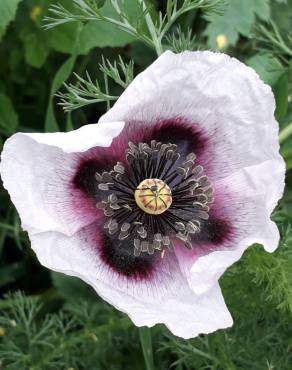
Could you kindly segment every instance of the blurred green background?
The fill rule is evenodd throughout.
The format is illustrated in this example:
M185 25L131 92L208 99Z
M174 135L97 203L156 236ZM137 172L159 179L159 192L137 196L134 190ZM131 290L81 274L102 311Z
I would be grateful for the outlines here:
M280 125L281 150L287 165L286 193L273 216L281 232L280 248L272 255L265 253L259 245L247 251L241 261L228 270L220 282L228 305L235 322L233 328L186 341L173 336L161 325L152 329L155 369L230 370L292 370L292 252L291 203L292 133L291 84L292 50L291 28L292 22L292 2L283 0L223 0L207 12L200 6L182 15L169 29L162 41L162 48L177 51L210 49L224 52L236 57L256 70L264 81L272 87L277 103L276 116ZM155 49L143 41L139 34L147 34L145 15L137 0L127 0L118 2L129 19L137 22L138 36L129 34L112 24L95 20L78 20L50 29L44 29L45 17L52 16L49 7L59 4L73 13L77 11L71 0L0 0L0 150L7 137L18 131L66 131L97 120L121 93L133 77L154 61L157 56ZM39 264L30 248L27 236L21 231L18 215L0 183L0 369L37 370L55 369L144 370L144 364L138 331L126 316L118 312L95 295L90 288L78 280L48 271ZM170 0L148 0L146 4L153 19L157 19L159 11L165 15ZM91 5L101 9L104 15L117 17L110 1L86 0ZM85 87L86 104L79 99L73 99L74 93L81 86ZM92 81L100 83L88 84L87 71ZM180 0L177 4L181 6L189 0ZM209 2L197 0L198 5ZM62 109L61 101L68 112Z

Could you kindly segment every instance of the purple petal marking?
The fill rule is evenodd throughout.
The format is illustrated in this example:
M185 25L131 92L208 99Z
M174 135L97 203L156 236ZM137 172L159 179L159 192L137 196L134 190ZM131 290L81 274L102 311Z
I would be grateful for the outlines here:
M177 145L183 158L192 151L196 154L198 163L203 165L207 174L210 167L209 163L206 170L206 166L211 150L207 136L197 125L180 117L171 119L160 119L153 122L127 122L124 129L119 136L114 139L111 146L106 148L93 148L84 153L78 155L76 172L72 180L73 191L81 192L82 196L76 206L84 212L91 212L98 197L98 190L96 186L95 173L111 170L118 161L122 162L127 166L125 159L125 151L130 141L136 144L143 142L149 143L154 140L166 143L170 142ZM133 246L128 239L121 242L117 238L106 235L103 229L101 210L95 210L96 218L100 218L96 232L96 241L101 258L108 267L117 273L129 279L138 280L149 280L154 274L158 264L164 262L159 253L152 255L145 254L138 257L133 256ZM232 237L233 230L225 207L219 207L223 200L215 197L210 219L202 223L202 232L193 238L194 244L203 254L208 253L212 250L218 249L227 244ZM192 250L189 257L192 258Z
M100 256L104 263L108 266L115 272L122 276L135 281L150 280L154 277L157 266L157 262L161 259L160 254L149 255L148 253L142 254L138 257L134 256L132 242L127 239L124 241L120 241L116 238L111 238L103 232L101 233L99 250Z

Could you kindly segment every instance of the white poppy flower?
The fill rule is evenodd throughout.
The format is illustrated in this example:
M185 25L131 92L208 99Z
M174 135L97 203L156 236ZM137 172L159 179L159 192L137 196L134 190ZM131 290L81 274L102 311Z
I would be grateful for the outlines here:
M270 87L264 84L253 70L238 61L223 54L208 52L185 52L177 55L166 52L148 68L135 78L116 103L100 120L98 124L88 125L70 133L16 134L5 142L0 169L3 182L20 215L23 229L28 232L32 246L41 263L51 269L81 278L93 287L101 297L128 315L137 326L152 326L157 323L164 323L175 335L187 338L232 326L232 318L224 302L218 282L225 269L239 259L246 248L254 243L261 243L269 253L277 249L279 234L276 226L269 218L282 193L284 185L284 163L278 151L278 125L274 118L275 103Z

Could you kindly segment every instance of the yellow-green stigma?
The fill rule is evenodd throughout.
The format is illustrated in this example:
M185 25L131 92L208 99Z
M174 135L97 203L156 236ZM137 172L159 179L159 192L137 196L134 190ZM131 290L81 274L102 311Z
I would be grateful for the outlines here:
M172 195L171 190L166 183L159 179L144 179L139 185L135 191L135 200L137 205L146 213L154 215L158 215L163 213L171 206L172 202Z

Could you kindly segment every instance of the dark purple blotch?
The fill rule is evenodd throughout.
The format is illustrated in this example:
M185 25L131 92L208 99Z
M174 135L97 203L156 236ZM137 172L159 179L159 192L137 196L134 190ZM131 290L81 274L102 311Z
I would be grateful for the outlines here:
M153 275L156 269L157 254L153 255L150 255L146 253L142 254L138 257L134 256L133 252L134 244L132 238L128 238L123 241L118 240L118 238L107 235L106 231L102 232L101 242L99 248L99 253L104 263L110 267L113 271L134 281L149 280Z
M196 245L202 246L206 245L208 248L215 249L219 249L223 247L228 242L232 239L233 233L231 223L227 220L221 219L211 215L209 219L201 221L201 229L199 233L193 235L192 239L194 248L196 248Z
M76 172L72 180L72 184L73 188L79 190L88 198L96 200L98 191L95 176L96 172L110 171L118 161L123 162L127 166L125 159L125 151L128 146L128 142L131 141L136 144L143 142L150 144L151 140L160 141L164 143L172 143L177 145L182 159L191 152L195 153L198 159L198 164L204 165L204 158L205 152L209 150L207 136L198 125L187 120L182 117L177 117L170 119L158 119L155 121L144 122L132 121L126 122L125 127L119 136L114 139L110 147L106 148L93 148L86 152L79 155ZM119 241L116 235L114 237L107 235L102 223L97 226L96 235L97 250L101 258L108 267L117 273L131 280L146 280L151 278L157 268L157 264L162 263L159 252L153 255L143 254L137 258L133 254L133 241L130 237L123 241ZM221 218L211 217L210 219L202 223L202 227L201 232L193 237L194 249L197 244L201 246L208 245L208 249L215 249L223 244L231 237L232 233L231 227L229 222ZM86 213L86 206L84 210Z

